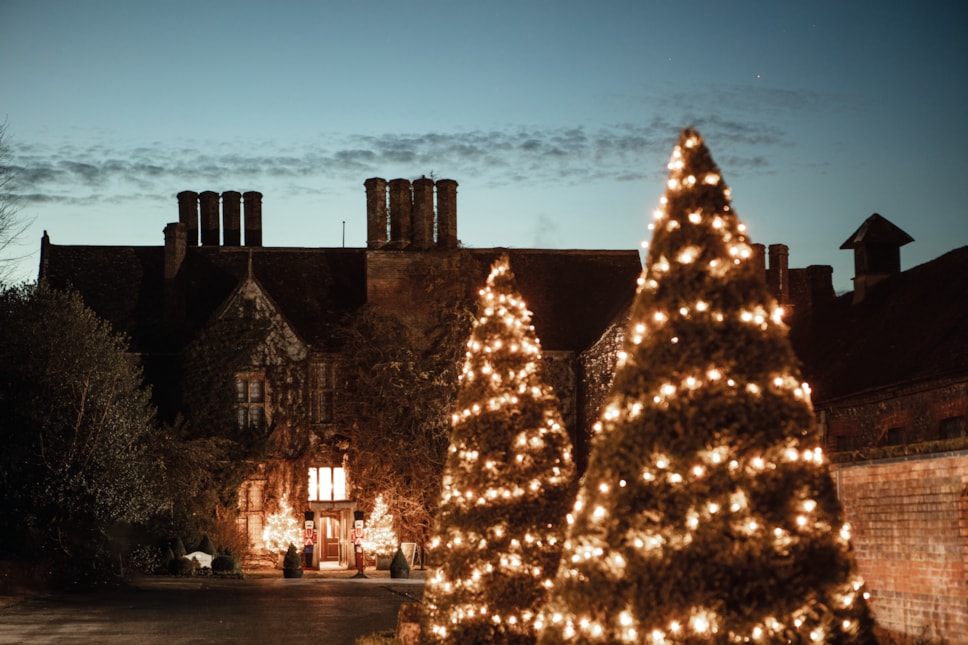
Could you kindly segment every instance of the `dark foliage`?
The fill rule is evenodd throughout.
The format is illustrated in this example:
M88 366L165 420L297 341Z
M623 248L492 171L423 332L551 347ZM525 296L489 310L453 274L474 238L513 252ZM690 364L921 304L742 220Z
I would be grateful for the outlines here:
M127 339L114 334L73 292L51 290L41 285L12 288L0 293L0 423L4 448L0 453L0 551L11 557L51 560L60 585L75 587L107 582L121 575L120 565L133 524L144 522L162 507L162 472L155 457L154 413L148 392L142 388L141 372L126 353Z

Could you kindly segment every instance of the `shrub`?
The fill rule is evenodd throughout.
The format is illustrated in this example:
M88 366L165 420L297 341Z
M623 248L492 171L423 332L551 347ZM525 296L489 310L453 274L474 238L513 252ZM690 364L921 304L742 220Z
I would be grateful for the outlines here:
M164 570L164 564L174 557L169 550L164 552L155 547L147 545L141 545L131 550L128 555L128 567L141 573L151 574L158 573Z
M171 575L184 576L189 576L193 575L195 567L192 561L184 557L174 557L169 563L169 572Z
M179 558L184 557L187 553L184 543L180 537L176 537L173 541L172 546L172 550L174 554L174 557Z
M201 551L209 555L215 555L216 549L214 544L207 534L203 536L197 550Z
M236 571L238 567L234 558L230 555L219 555L214 558L212 562L212 571L217 574L228 573L232 573Z
M389 567L391 576L393 578L408 578L410 571L410 565L399 546Z
M290 544L284 557L283 566L284 569L301 569L302 565L302 559L295 545Z

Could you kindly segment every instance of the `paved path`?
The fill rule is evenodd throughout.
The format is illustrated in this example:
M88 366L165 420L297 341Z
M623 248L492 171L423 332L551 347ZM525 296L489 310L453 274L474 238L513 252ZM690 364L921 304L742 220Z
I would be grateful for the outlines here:
M249 573L244 580L205 578L145 578L126 590L83 594L31 596L12 602L8 597L0 609L0 643L48 643L60 645L71 643L273 643L353 645L358 637L395 628L398 609L402 604L421 600L426 572L413 570L411 579L391 579L384 571L367 572L368 579L354 579L352 571L309 572L301 579L283 579L280 572Z

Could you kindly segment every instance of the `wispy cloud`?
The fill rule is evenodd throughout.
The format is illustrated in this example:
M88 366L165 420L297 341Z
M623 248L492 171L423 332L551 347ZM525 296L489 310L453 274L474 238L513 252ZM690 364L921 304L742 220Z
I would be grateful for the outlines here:
M516 126L503 129L372 135L325 135L312 142L247 141L138 143L127 147L122 143L107 141L84 145L67 142L55 147L36 144L15 145L11 157L20 179L20 198L33 203L80 203L153 194L158 195L205 183L224 187L229 181L246 183L238 189L258 188L265 178L288 180L305 186L307 178L319 182L321 190L335 181L356 183L369 176L414 176L440 168L449 177L477 176L487 183L573 183L603 180L628 181L664 174L664 169L654 161L664 158L680 127L693 124L708 136L731 144L723 158L730 166L755 171L768 170L762 147L789 145L780 129L747 119L687 113L688 121L674 124L659 116L643 124L618 124L604 128ZM779 94L775 102L796 102L795 98Z

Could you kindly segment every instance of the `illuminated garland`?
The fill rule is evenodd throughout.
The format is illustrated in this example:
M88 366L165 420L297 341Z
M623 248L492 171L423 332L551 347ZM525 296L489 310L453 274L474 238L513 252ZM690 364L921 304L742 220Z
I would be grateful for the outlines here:
M807 385L801 382L780 309L768 293L744 228L731 210L729 191L698 132L685 130L673 152L667 189L650 227L654 232L612 386L595 431L589 465L568 521L569 529L551 599L538 619L540 642L676 643L715 642L874 643L862 581L853 572L848 530L819 445Z
M430 556L439 567L429 579L424 594L425 618L424 637L435 643L503 643L534 642L535 619L546 598L559 560L564 533L564 517L572 500L573 468L570 441L557 408L558 400L540 376L541 348L530 323L531 315L515 288L507 256L495 262L485 288L480 291L479 315L470 337L458 391L457 410L452 417L452 435L445 467L436 531Z

